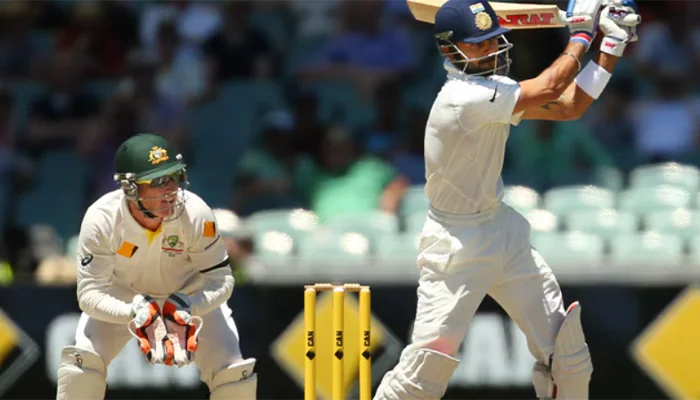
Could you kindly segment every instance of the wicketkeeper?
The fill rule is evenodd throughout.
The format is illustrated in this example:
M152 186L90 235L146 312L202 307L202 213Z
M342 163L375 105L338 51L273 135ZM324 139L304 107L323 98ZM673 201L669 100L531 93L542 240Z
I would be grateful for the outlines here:
M104 195L88 208L79 232L77 295L81 313L74 344L63 349L58 374L57 400L105 398L107 366L133 337L149 363L181 367L194 361L201 372L201 378L209 387L211 399L256 399L257 376L254 372L255 359L242 357L237 328L226 302L232 293L234 282L228 259L212 210L201 198L189 191L185 165L181 158L162 137L151 134L139 134L125 141L117 150L115 179L121 188Z

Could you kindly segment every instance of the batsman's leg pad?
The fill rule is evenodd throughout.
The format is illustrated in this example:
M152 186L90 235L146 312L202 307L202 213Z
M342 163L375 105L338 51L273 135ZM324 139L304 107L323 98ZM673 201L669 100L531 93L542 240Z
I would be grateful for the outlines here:
M561 400L576 399L589 399L589 384L593 370L591 358L588 346L586 342L581 322L581 308L578 302L574 302L569 308L555 340L554 349L551 364L551 372L556 388L556 397Z
M536 394L536 398L544 400L554 398L554 383L549 366L539 361L534 364L533 369L532 381Z
M61 363L58 369L57 378L57 400L67 400L104 399L106 390L106 367L102 358L97 354L90 351L83 350L73 346L67 346L62 349Z
M459 360L442 353L429 349L420 349L409 354L390 372L386 375L376 393L375 400L415 400L438 399L443 397L451 378L459 363Z
M211 392L210 397L211 400L255 400L257 387L257 375L254 371L254 367L256 362L256 358L250 358L227 367L214 374L210 387Z

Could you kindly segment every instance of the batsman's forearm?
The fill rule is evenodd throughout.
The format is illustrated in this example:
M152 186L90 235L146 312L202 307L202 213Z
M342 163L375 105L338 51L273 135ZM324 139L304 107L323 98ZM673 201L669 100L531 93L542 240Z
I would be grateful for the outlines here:
M600 51L597 56L595 62L603 68L610 73L612 73L617 63L620 59L620 57L614 56L610 54Z
M577 42L570 42L558 59L553 62L551 66L544 71L540 76L544 81L547 88L552 91L554 98L560 96L573 81L579 71L581 60L586 51L586 47L582 44Z
M234 277L228 268L225 275L221 275L210 279L198 293L190 297L191 304L190 309L192 315L201 316L210 312L225 302L230 298L234 285Z

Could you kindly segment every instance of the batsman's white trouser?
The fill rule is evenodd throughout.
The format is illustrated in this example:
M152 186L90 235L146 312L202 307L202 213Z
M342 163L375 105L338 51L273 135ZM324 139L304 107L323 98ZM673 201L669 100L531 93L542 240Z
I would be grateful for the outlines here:
M233 364L243 362L239 344L239 336L236 325L231 315L231 309L224 303L222 306L207 314L202 316L203 326L199 336L198 350L194 353L194 360L201 373L201 380L209 386L217 372ZM133 338L128 331L126 326L96 320L83 313L80 318L76 332L76 343L75 347L97 353L103 360L106 367L111 362Z
M550 268L542 257L529 243L530 225L526 219L507 205L503 204L493 210L474 216L449 215L433 210L429 212L422 234L417 265L421 268L415 324L411 342L404 350L398 365L385 376L374 399L419 398L409 390L403 392L395 376L412 376L412 386L417 387L426 385L435 388L429 398L442 397L455 366L447 356L441 364L448 373L441 375L442 385L437 387L437 382L422 381L420 367L408 372L416 353L429 349L454 357L467 332L470 322L483 299L487 294L497 301L526 335L529 350L537 360L549 365L549 359L554 350L555 339L566 314L560 288Z

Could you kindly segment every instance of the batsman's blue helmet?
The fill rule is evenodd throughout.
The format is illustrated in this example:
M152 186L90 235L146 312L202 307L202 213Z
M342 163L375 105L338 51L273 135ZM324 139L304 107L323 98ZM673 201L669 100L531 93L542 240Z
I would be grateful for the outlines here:
M500 26L498 17L488 1L484 0L449 0L441 6L435 16L434 31L435 35L443 35L448 34L450 38L444 38L453 42L478 43L505 34L511 30Z

